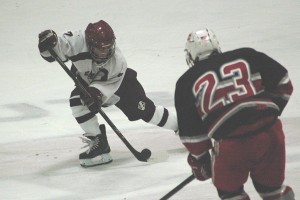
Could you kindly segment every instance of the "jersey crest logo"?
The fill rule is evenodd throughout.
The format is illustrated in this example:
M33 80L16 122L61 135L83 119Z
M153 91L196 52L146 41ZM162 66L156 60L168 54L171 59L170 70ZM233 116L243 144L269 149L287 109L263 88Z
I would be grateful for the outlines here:
M145 102L141 101L139 101L138 105L138 109L141 110L145 110L146 104Z
M107 81L108 79L108 71L106 69L102 68L101 68L95 73L94 73L91 71L87 71L83 74L86 76L87 76L87 78L93 81Z

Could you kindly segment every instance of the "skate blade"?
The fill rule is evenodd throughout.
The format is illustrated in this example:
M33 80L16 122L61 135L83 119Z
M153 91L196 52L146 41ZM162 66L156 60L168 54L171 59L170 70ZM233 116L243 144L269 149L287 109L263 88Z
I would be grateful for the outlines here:
M107 164L111 163L113 161L110 155L108 154L104 154L100 155L94 158L90 159L80 159L80 165L83 167L92 167L94 166Z

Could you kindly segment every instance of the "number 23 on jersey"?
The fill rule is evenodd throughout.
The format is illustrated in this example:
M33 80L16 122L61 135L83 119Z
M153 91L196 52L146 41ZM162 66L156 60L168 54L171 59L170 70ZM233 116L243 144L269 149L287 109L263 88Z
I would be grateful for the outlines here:
M222 65L219 70L220 78L218 77L216 72L212 71L208 71L199 77L194 84L193 89L194 96L197 98L196 104L198 111L202 118L205 118L207 114L217 109L219 109L238 100L251 96L255 95L256 91L251 80L251 73L249 65L246 61L241 59Z

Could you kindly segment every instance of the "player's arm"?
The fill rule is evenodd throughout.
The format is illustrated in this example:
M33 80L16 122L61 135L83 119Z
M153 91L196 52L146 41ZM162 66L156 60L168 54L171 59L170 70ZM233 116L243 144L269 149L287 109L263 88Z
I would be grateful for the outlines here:
M175 106L177 114L180 140L187 149L189 153L187 160L192 169L192 171L196 178L203 181L209 179L211 176L211 157L209 151L213 146L210 139L204 131L202 121L197 112L195 106L194 101L195 101L190 91L186 85L184 79L182 79L177 82L175 93Z
M38 46L40 53L43 58L49 62L53 62L55 60L48 51L49 49L53 49L60 58L62 61L67 62L69 58L79 53L87 51L87 50L84 44L85 42L84 38L81 32L80 31L70 32L72 31L67 32L60 36L57 35L53 30L49 29L44 31L39 34L39 41Z
M288 102L291 95L293 91L293 86L288 74L288 71L279 63L273 59L266 55L262 53L259 53L259 58L262 62L260 67L262 78L263 84L265 87L265 95L273 100L273 102L277 104L279 107L281 112L282 112Z
M209 152L209 151L212 147L211 139L206 136L183 137L182 138L182 135L180 138L185 147L187 148L190 153L189 154L187 159L188 163L192 169L193 174L194 174L197 179L203 181L208 179L211 178L212 174L211 169L211 156Z

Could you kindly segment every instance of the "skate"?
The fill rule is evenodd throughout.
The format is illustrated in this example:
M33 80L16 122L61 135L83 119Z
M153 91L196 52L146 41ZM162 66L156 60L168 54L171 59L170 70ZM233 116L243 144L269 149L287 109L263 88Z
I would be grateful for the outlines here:
M84 152L79 155L79 159L81 167L90 167L98 165L107 164L113 161L112 160L112 159L109 153L110 153L110 147L107 140L105 127L104 123L99 126L101 132L102 133L95 136L87 136L84 133L82 138L81 136L82 142L86 143L88 144L82 148L88 147L88 149Z

